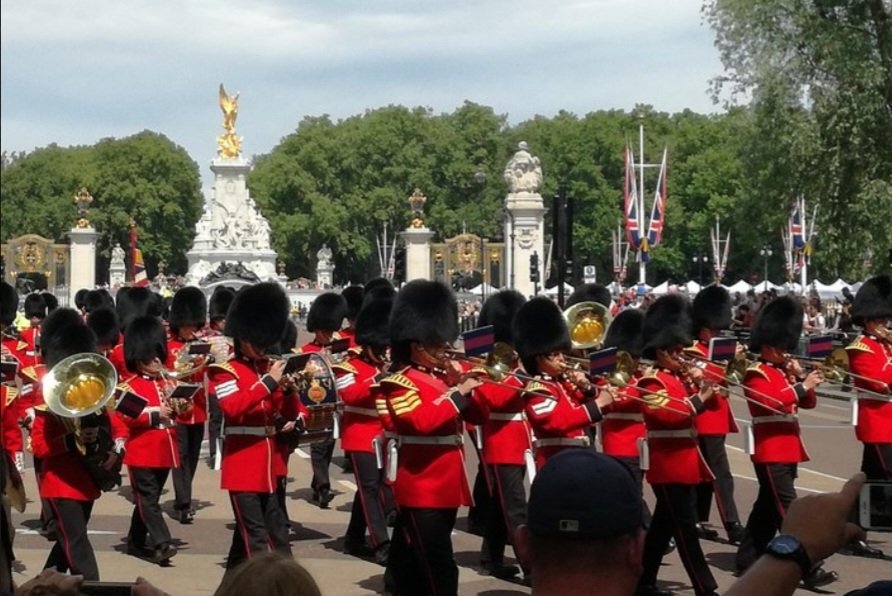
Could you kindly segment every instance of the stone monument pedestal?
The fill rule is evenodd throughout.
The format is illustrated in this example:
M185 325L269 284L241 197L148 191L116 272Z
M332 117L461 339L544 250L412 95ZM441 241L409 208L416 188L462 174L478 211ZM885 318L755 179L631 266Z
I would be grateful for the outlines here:
M509 285L525 296L533 296L535 292L535 285L530 279L530 258L535 252L538 256L540 273L545 271L544 262L546 256L544 250L544 217L546 210L541 196L537 193L523 192L519 193L509 193L504 204L508 214L506 221L505 234L507 245L506 257L508 261Z
M96 241L99 235L93 227L85 228L72 228L68 234L70 241L70 272L69 281L70 295L73 296L76 291L82 288L93 289L96 284Z
M415 228L409 227L402 234L406 249L406 282L416 279L432 279L431 271L430 242L435 233L426 227Z

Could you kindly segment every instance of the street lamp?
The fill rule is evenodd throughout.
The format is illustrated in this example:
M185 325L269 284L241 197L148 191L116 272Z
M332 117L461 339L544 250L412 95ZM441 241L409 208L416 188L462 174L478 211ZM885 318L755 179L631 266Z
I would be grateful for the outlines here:
M702 288L703 282L703 265L709 262L709 257L699 252L694 256L692 258L692 262L698 265L698 283Z
M760 249L759 253L763 258L764 267L763 268L763 280L765 288L764 291L768 291L768 259L772 256L773 252L770 245L766 244Z

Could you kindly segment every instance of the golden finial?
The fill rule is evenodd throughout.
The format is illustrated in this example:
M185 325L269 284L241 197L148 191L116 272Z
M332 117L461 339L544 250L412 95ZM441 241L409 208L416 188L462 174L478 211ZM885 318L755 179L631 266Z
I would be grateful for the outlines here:
M77 208L77 218L76 227L82 229L91 227L89 220L87 219L88 209L93 200L92 195L87 191L86 187L81 187L80 191L75 195L73 201Z

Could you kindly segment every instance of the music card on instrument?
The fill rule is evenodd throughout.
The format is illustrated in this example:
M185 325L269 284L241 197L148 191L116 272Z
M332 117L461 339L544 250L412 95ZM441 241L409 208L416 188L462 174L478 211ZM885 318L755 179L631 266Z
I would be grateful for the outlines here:
M712 337L709 342L709 350L706 358L711 361L730 361L734 359L736 354L738 345L737 338L733 337Z
M2 382L13 382L19 370L19 365L18 361L14 359L9 360L4 360L0 361L0 371L2 371Z
M490 325L470 330L462 334L464 350L466 356L477 356L489 353L493 351L495 340L494 326Z
M834 348L831 335L820 335L818 336L811 336L807 338L806 348L806 352L805 356L809 358L821 359L830 356Z
M294 374L303 371L312 356L312 353L304 353L300 354L296 354L286 355L282 358L285 362L284 374Z
M327 351L331 354L336 354L344 352L348 350L350 346L350 340L346 338L343 339L335 340L328 346Z
M611 373L615 370L617 362L618 351L618 347L610 347L590 354L589 359L589 376L600 376Z
M192 400L197 392L201 388L201 384L179 383L174 389L169 396L169 398L177 399Z
M202 355L209 354L211 350L211 344L207 342L194 342L189 344L188 345L188 354L193 355Z
M143 411L146 407L148 403L147 399L128 390L123 392L118 399L115 410L131 418L137 418Z

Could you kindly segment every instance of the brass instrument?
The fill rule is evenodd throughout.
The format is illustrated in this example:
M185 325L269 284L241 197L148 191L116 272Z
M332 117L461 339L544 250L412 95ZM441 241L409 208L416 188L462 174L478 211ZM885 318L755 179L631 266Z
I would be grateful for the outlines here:
M178 380L183 380L197 373L207 367L211 361L210 352L205 354L191 353L189 348L194 344L199 344L210 343L203 340L193 340L195 341L186 342L180 349L175 360L173 369L166 370L165 375Z
M521 388L501 382L508 377L514 377L526 383L538 379L512 370L512 365L516 357L513 347L503 342L496 342L493 346L493 350L484 358L469 356L456 350L447 350L450 359L471 364L475 368L469 373L482 373L487 376L479 379L486 383L518 390Z
M613 318L608 308L597 302L590 301L575 304L566 309L563 313L563 317L566 323L573 349L582 350L595 348L602 343Z

